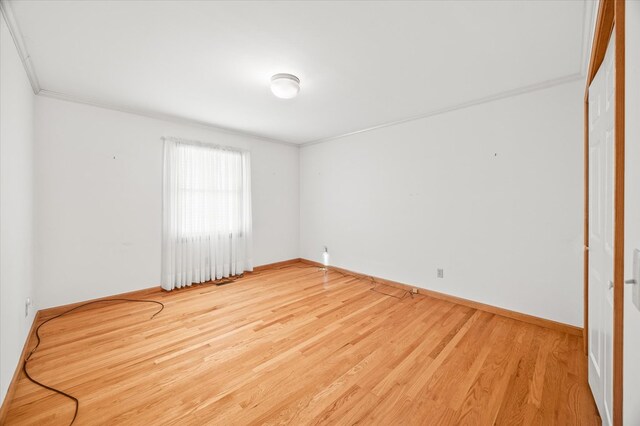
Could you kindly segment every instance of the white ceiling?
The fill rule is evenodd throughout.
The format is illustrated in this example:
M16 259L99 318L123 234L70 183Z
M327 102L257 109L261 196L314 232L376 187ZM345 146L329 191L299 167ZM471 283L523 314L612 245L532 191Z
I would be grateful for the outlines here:
M42 90L118 108L177 117L293 143L306 143L403 120L528 87L550 84L579 76L583 69L592 6L582 1L301 2L114 1L12 1L9 5ZM301 80L301 94L294 100L276 99L269 91L270 76L282 72L296 74Z

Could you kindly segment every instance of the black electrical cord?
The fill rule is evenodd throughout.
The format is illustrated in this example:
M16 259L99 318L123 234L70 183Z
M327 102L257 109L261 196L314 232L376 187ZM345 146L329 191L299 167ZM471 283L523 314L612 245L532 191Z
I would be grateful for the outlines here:
M166 307L163 303L153 300L117 298L109 298L90 302L86 302L50 318L40 323L36 329L36 336L37 342L35 346L24 359L22 369L25 375L32 383L70 399L75 402L75 408L74 415L69 425L73 425L77 417L79 409L79 399L63 391L39 382L30 375L27 369L27 364L40 345L41 341L40 332L40 328L47 323L53 320L61 317L88 305L109 302L127 302L152 303L160 305L160 310L153 314L150 319L154 318ZM410 292L405 290L405 294L398 296L377 290L377 286L384 283L380 283L370 276L360 277L342 272L337 270L321 269L319 271L330 272L334 272L345 277L349 276L358 279L364 279L369 281L374 286L369 290L385 295L399 299L404 299L408 294L414 297ZM233 282L244 277L244 273L237 276L227 278L214 283L219 285ZM284 265L276 268L269 268L269 270L278 270L291 268L304 269L308 269L308 266L288 265ZM264 271L251 272L251 275L258 275Z
M404 293L400 296L382 291L377 288L381 285L389 287L393 287L378 281L373 277L368 275L360 276L343 272L339 270L324 267L317 269L317 272L322 272L327 273L331 272L336 273L344 277L351 277L360 280L369 281L372 286L370 290L374 292L401 300L408 296L413 298L414 294L408 290L400 290ZM276 270L289 269L295 268L300 269L309 269L309 266L287 265L281 265L283 266L270 268L259 271L251 271L249 276L259 275L264 272ZM222 285L234 282L239 279L244 278L244 273L228 278L213 282L217 285Z
M413 298L413 294L408 290L399 289L403 292L402 296L398 296L390 293L387 293L376 288L380 285L398 289L397 288L389 285L373 281L375 282L375 283L373 287L370 290L377 293L391 297L401 300L405 298L408 294L409 295Z
M399 289L404 293L400 296L382 291L378 289L378 286L383 286L397 288L381 282L377 281L374 277L367 275L360 276L343 272L338 270L327 267L321 267L316 271L326 273L333 272L345 277L351 277L360 280L369 281L372 286L370 290L376 293L402 300L407 296L414 297L414 293L408 290ZM309 269L309 266L283 265L284 266L271 268L260 271L251 272L250 275L258 275L265 271L279 270L291 268L305 269ZM221 284L231 283L240 278L244 278L244 273L233 278L229 278L227 281L223 281Z
M408 295L413 298L415 294L408 290L399 289L404 292L401 297L393 294L387 293L376 288L381 285L383 286L396 288L396 287L377 281L374 277L367 275L358 276L358 275L346 273L339 270L326 268L320 270L327 272L333 272L338 274L344 277L353 277L360 280L369 281L372 286L370 290L376 293L402 300Z
M88 305L107 302L129 302L154 303L161 306L160 310L153 314L150 319L152 319L164 309L165 305L160 302L152 300L143 300L120 298L111 298L84 303L52 317L42 322L36 329L36 336L37 342L35 346L24 359L23 365L22 369L27 379L37 385L71 399L75 404L75 412L70 424L71 426L75 422L79 409L79 399L63 391L42 383L32 378L27 369L27 363L38 348L41 342L40 329L43 325L53 320L68 314L78 309Z

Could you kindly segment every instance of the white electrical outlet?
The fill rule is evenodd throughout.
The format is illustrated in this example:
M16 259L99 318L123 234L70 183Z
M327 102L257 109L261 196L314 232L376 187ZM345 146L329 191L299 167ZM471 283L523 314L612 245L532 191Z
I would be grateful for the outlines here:
M437 277L439 278L443 278L444 276L444 270L442 268L438 268L437 271Z
M28 317L29 313L30 305L31 307L32 302L30 297L27 297L25 301L25 317Z
M633 252L633 270L631 278L635 281L632 286L632 302L639 311L640 309L640 249L635 249Z

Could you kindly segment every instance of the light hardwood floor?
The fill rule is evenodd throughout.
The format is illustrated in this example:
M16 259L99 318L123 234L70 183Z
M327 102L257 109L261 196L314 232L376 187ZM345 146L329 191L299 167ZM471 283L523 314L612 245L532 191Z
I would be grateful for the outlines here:
M169 293L158 290L148 291L144 297L165 303L164 311L150 320L157 307L151 304L104 302L47 323L40 331L44 341L28 366L32 376L80 398L80 409L76 424L186 425L303 424L395 424L542 425L601 424L586 381L586 369L582 338L421 295L400 299L373 291L371 282L333 272L325 273L310 265L296 264L247 276L227 286L202 285ZM68 424L73 414L74 402L29 383L21 373L6 424ZM397 297L405 292L389 287L377 287Z

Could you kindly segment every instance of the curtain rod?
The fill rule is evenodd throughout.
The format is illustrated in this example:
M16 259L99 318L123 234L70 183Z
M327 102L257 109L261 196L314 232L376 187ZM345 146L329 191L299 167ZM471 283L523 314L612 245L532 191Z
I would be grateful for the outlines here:
M247 153L250 151L247 149L229 146L221 145L213 143L190 139L175 137L166 137L164 136L160 138L163 142L168 141L186 144L202 146L217 148L223 150L239 152L243 153Z

